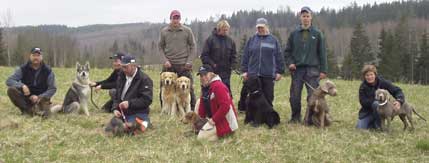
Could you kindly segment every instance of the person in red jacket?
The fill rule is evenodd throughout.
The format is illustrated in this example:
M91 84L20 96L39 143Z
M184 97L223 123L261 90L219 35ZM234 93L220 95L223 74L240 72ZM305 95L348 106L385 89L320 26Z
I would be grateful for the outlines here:
M209 120L203 127L200 131L198 135L197 139L202 140L207 140L211 141L218 140L218 138L223 137L229 134L238 129L237 114L231 97L228 90L227 86L223 84L219 76L214 73L210 65L207 64L200 67L198 73L202 87L202 94L200 100L200 104L198 109L198 113L200 117L204 118L208 118Z

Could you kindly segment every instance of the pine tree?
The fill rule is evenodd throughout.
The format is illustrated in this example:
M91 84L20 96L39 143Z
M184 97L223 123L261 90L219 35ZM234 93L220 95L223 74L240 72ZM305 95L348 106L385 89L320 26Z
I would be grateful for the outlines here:
M236 67L232 69L240 71L241 59L244 53L244 49L246 45L247 41L248 38L246 34L244 34L240 40L239 53L238 51L237 58L237 63L238 63Z
M352 77L356 79L358 79L360 75L360 69L366 64L372 64L375 62L375 58L370 46L369 41L369 39L363 27L362 23L357 23L354 30L352 38L350 43L351 51L351 60L353 64L352 63L351 69Z
M3 28L0 28L0 66L4 66L7 65L7 59L6 55L5 51L6 52L3 42Z
M420 84L429 84L429 42L429 35L426 31L422 34L421 38L420 47L420 56L418 57L417 66L417 72L416 77Z
M383 77L384 77L390 80L399 80L394 76L398 74L396 73L395 72L395 66L394 64L396 63L395 59L392 54L393 54L394 46L394 39L392 34L390 31L386 31L384 27L380 33L379 40L379 50L378 57L379 61L378 66L379 73L383 75Z

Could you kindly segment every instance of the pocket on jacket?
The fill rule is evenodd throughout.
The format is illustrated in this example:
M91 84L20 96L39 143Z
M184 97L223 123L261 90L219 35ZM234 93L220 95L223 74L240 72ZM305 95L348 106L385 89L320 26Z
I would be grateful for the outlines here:
M307 69L307 73L309 77L318 77L320 74L320 70L318 68L314 67L310 67Z

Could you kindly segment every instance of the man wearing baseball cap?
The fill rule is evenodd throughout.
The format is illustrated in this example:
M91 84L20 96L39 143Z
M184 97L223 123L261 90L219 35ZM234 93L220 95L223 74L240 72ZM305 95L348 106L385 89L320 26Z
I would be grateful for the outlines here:
M292 113L291 116L290 123L301 123L301 94L305 81L311 86L306 85L308 98L312 93L311 87L316 88L319 86L319 80L325 78L327 74L327 62L325 42L322 32L312 25L312 10L308 7L302 7L300 11L300 17L301 23L297 29L290 34L285 51L286 63L292 76L292 80L290 90L290 101ZM307 124L311 124L311 122L304 122Z
M112 98L106 102L102 107L101 109L107 112L111 112L113 111L112 107L114 95L116 94L116 88L115 90L116 85L116 81L120 72L121 72L121 60L122 58L125 54L118 52L109 57L112 61L112 65L113 71L107 79L100 81L95 82L91 82L90 85L91 87L95 87L95 91L97 92L102 89L108 89L109 91L109 96Z
M50 100L56 92L55 76L53 72L50 67L43 62L43 55L41 48L36 47L31 49L29 56L29 61L25 64L22 65L7 79L6 84L8 87L7 93L12 103L19 108L22 114L32 115L49 116L49 108ZM39 104L48 104L40 106L47 106L42 108L35 106Z
M181 76L185 76L191 79L191 109L194 110L195 102L195 96L193 88L192 65L194 60L196 57L196 46L194 36L190 28L180 23L181 17L181 13L177 10L173 10L170 14L170 24L162 29L160 33L160 37L159 46L161 54L160 56L163 67L163 71L173 72L177 73L179 77Z
M153 95L153 82L151 78L146 74L142 70L137 64L134 56L128 54L122 57L121 62L121 67L122 71L118 77L116 85L116 94L113 101L113 112L115 117L119 118L124 117L125 122L137 124L142 128L139 129L143 132L150 123L149 113Z

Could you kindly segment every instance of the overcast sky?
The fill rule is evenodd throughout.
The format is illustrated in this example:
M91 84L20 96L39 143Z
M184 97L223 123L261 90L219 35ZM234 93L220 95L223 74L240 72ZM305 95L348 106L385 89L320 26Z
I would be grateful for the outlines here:
M338 9L349 5L355 1L360 5L369 3L372 4L376 1L378 3L394 1L395 0L212 0L208 1L204 0L67 0L0 0L0 10L1 22L9 9L12 16L14 26L30 25L53 24L61 24L73 27L94 24L113 24L143 22L161 22L168 20L170 11L177 8L182 14L182 20L193 20L196 18L200 20L205 20L211 16L215 17L224 14L230 15L234 11L242 10L261 9L274 11L281 7L290 7L293 11L297 11L303 6L309 6L315 11L319 11L322 7L334 9Z

